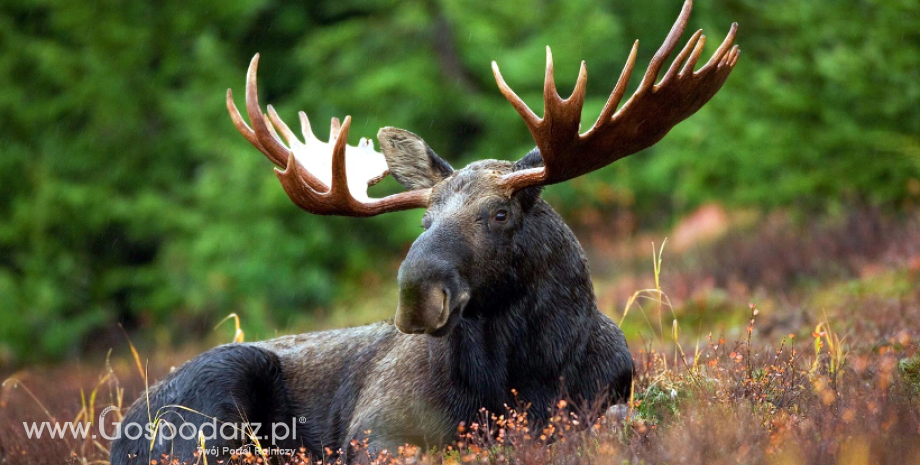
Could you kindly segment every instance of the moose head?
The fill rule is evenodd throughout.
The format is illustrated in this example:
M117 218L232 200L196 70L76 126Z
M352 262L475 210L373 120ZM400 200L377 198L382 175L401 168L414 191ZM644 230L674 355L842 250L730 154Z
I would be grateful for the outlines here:
M308 212L321 215L367 216L424 207L423 232L412 246L399 271L399 302L394 323L401 332L442 336L450 332L471 299L481 298L483 288L513 289L519 277L515 264L533 248L552 244L551 227L534 206L540 204L540 187L576 178L649 147L663 138L671 128L700 109L720 88L738 61L739 51L733 44L737 28L735 23L720 46L703 68L695 69L706 41L701 31L695 32L657 84L659 73L675 49L688 21L693 2L687 1L662 46L658 49L634 94L620 107L635 64L638 42L634 44L622 72L598 119L586 132L579 132L587 79L586 64L582 62L575 89L569 98L561 98L555 86L552 53L547 46L543 117L538 117L506 83L494 61L492 67L499 89L523 119L537 144L535 149L516 162L480 160L457 171L436 154L417 134L387 126L377 133L383 154L374 151L372 142L362 138L357 147L346 145L352 118L334 119L328 144L315 138L305 113L299 113L304 140L300 141L269 104L267 114L262 113L257 94L258 54L251 61L246 82L246 108L252 127L245 123L227 90L227 107L239 132L280 168L275 171L291 201ZM369 197L366 190L390 173L407 191L379 199Z

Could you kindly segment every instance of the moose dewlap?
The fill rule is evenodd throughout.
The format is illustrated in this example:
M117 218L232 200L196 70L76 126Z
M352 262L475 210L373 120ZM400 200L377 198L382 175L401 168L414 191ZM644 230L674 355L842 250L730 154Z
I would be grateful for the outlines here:
M539 426L562 397L572 405L607 406L629 397L634 364L620 328L598 310L584 252L570 229L540 196L541 186L562 182L588 173L657 143L676 124L693 114L719 90L737 62L736 24L708 62L696 70L705 39L697 30L656 84L660 72L676 48L688 21L693 2L687 0L674 26L649 65L636 92L620 107L635 62L638 43L634 46L619 79L597 121L585 133L579 133L587 75L583 62L573 94L562 100L554 85L552 57L548 48L542 119L508 87L494 62L492 67L500 90L525 121L537 147L518 161L481 160L456 171L413 132L387 127L378 132L381 154L364 138L356 148L346 145L351 119L334 120L328 144L315 138L305 114L300 114L304 138L301 142L270 105L265 115L258 102L256 76L259 55L250 62L246 86L247 125L227 91L228 112L241 135L279 167L275 171L291 201L310 213L325 215L370 216L406 209L424 208L423 232L415 241L398 271L399 299L393 323L290 336L254 343L224 345L198 356L166 376L133 404L122 425L146 429L159 418L194 430L212 421L235 425L247 434L183 437L161 433L155 439L122 437L112 445L112 464L147 463L166 454L181 461L193 461L197 450L230 451L255 441L264 450L305 450L314 457L352 461L350 442L367 438L371 450L395 449L405 443L429 446L451 443L461 422L475 422L482 408L502 413L507 405L529 405L529 420ZM408 190L388 197L370 199L366 188L389 174Z

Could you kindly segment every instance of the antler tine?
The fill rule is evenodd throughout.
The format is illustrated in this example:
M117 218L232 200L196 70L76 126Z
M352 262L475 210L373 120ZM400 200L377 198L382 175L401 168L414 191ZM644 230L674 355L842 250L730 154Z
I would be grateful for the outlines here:
M246 104L247 112L255 134L264 149L263 153L278 166L285 166L290 151L286 148L269 129L261 111L258 99L257 90L257 72L259 57L257 53L253 58L248 69L246 87Z
M342 125L338 129L337 139L335 141L332 159L332 180L330 194L332 197L345 196L351 200L351 196L348 188L347 179L347 175L345 159L346 146L350 127L352 119L350 115L345 118Z
M580 109L582 108L586 92L587 74L587 69L586 62L582 59L575 87L570 97L566 99L566 103L572 101L572 105L576 106Z
M233 100L232 90L228 88L226 96L226 105L234 125L237 129L254 147L267 156L272 159L269 154L259 141L252 129L249 126L242 117Z
M524 120L528 127L533 127L541 120L507 84L500 72L497 62L493 60L492 65L492 69L500 91Z
M688 71L692 73L695 69L696 64L698 60L701 55L705 45L706 39L706 35L701 35L695 47L691 56L684 65L679 73L679 76L684 76Z
M554 64L551 49L548 45L546 48L546 63L544 83L544 104L546 107L562 100L555 85L554 74ZM544 119L549 112L544 109Z
M625 93L635 64L639 42L637 39L633 45L630 54L618 80L600 115L589 133L593 131L598 127L610 121Z
M647 90L653 85L661 68L669 57L676 47L688 23L692 7L692 0L686 0L678 17L662 45L655 54L652 59L640 85L636 92L637 95Z
M287 151L289 152L293 151L288 147L283 145L281 141L281 137L275 128L268 114L262 114L262 119L264 122L268 132L271 136L271 138L284 146Z
M269 128L276 128L288 143L289 146L293 146L300 143L296 136L287 124L280 118L272 105L267 105L267 113L270 123Z
M300 111L298 114L301 124L301 130L306 144L313 140L316 140L316 137L312 130L311 123L310 125L309 119L304 111Z

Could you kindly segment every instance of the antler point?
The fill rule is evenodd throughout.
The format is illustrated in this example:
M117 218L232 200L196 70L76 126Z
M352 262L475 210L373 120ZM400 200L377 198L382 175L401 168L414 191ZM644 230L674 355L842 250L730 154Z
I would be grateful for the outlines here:
M503 80L503 79L501 75L497 61L493 60L491 68L492 66L493 75L496 79L496 81L500 84Z
M553 59L550 47L547 45L546 65L544 87L544 119L549 112L548 106L551 98L555 98L555 100L561 100L555 85L554 76L554 68Z

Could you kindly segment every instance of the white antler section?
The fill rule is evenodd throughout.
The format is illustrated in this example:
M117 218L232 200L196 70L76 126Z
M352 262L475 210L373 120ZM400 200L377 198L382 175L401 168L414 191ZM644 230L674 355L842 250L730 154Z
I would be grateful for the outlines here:
M337 118L332 119L329 142L323 142L314 135L309 120L304 112L299 113L304 141L300 141L290 129L277 115L273 108L269 105L268 112L272 125L279 130L286 140L298 163L327 186L332 186L332 159L334 146L339 135L340 125ZM375 151L371 139L361 138L357 146L346 145L346 153L345 157L348 189L356 201L367 201L371 198L367 194L368 187L375 184L388 174L388 166L382 153Z

